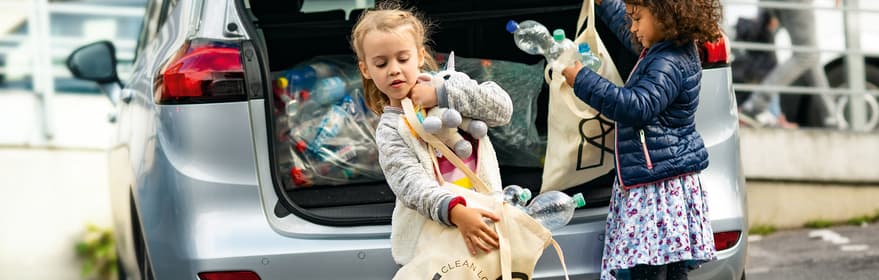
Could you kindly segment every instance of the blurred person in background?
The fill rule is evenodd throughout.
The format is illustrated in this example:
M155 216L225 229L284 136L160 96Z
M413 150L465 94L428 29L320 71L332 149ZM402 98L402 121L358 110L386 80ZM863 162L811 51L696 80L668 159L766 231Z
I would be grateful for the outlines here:
M811 79L817 88L829 88L829 83L827 77L820 64L820 53L811 51L794 51L789 59L773 68L760 85L769 86L787 86L791 84L807 71L812 75ZM771 16L769 26L773 36L781 28L786 28L792 45L813 48L817 47L817 43L815 23L815 14L813 9L787 8L766 8L766 12ZM753 93L741 106L742 112L746 115L752 117L761 125L770 127L791 128L797 128L798 124L788 121L781 109L779 92L762 91ZM786 2L794 4L803 4L812 5L814 0L772 0L772 2ZM828 118L826 125L833 125L833 118ZM841 0L836 0L836 5L839 6ZM764 3L769 1L759 0Z

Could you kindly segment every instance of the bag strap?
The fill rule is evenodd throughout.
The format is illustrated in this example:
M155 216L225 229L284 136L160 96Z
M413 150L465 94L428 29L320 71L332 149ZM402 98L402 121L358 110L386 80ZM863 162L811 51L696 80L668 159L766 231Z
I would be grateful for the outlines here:
M409 124L418 135L418 137L425 141L432 147L440 151L445 158L451 162L469 178L475 190L482 193L487 194L491 192L489 187L469 168L464 164L462 160L434 135L426 132L423 127L417 116L411 99L406 98L402 100L402 104L406 119ZM443 177L439 173L438 178Z
M508 226L510 223L499 222L501 223L495 223L496 232L498 236L500 260L501 266L501 275L503 280L512 280L512 249L509 239L505 236L507 231L512 230ZM509 218L504 207L500 207L499 215L502 222Z
M587 36L591 36L595 33L594 37L598 36L594 26L595 26L594 5L594 0L584 0L582 4L580 14L577 23L577 27L575 31L574 42L577 43L586 41ZM544 78L548 84L551 83L551 78L549 73L551 65L547 64L545 68ZM586 26L586 30L583 30L583 24L588 21L588 25ZM590 46L594 48L595 46Z
M569 279L569 275L564 257L564 255L560 246L553 238L550 238L551 243L553 246L559 258L562 268L564 272L565 278L567 280Z
M595 28L595 24L594 7L595 3L594 0L584 0L582 5L580 14L578 19L576 33L575 42L583 41L579 38L587 35L597 33ZM585 21L588 21L588 23L585 30L582 29Z
M462 160L435 136L425 131L421 123L418 119L413 105L411 99L406 98L401 101L403 107L406 119L410 127L419 135L417 136L429 144L428 150L432 153L431 156L435 170L438 172L438 166L433 149L437 149L451 162L468 176L475 190L487 194L491 191L478 176L464 164ZM512 257L511 246L505 233L509 230L506 226L507 223L496 223L495 226L499 241L499 247L501 274L503 280L512 280ZM506 219L504 208L500 207L501 210L498 214L502 220ZM438 181L443 184L442 174L438 174Z

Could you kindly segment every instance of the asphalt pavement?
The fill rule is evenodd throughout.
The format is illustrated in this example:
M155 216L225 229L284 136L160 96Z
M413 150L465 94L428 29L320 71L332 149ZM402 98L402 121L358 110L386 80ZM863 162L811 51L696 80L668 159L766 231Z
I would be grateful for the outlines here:
M748 258L746 268L746 276L748 280L779 279L824 280L831 279L879 279L879 223L856 226L839 226L823 229L801 229L781 231L762 237L749 236Z

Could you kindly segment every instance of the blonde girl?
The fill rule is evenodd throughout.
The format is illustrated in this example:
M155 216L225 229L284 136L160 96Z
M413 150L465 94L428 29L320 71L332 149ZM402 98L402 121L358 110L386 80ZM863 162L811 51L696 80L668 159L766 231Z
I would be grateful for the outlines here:
M488 211L467 206L466 201L438 184L437 176L466 188L470 182L460 178L461 171L457 171L442 157L438 158L441 174L436 174L432 164L434 155L429 153L424 143L420 142L406 126L400 101L408 96L416 104L427 108L435 106L454 108L464 116L485 121L489 127L507 124L512 116L512 103L508 94L493 82L478 83L462 73L454 73L437 88L418 81L418 76L425 70L436 69L427 49L427 25L414 14L393 4L364 12L354 27L351 36L351 45L356 54L363 81L366 102L370 109L382 115L376 130L376 140L379 150L379 161L388 183L397 198L392 220L392 253L396 263L403 265L411 260L419 232L424 222L437 222L447 226L457 226L471 254L477 254L478 250L488 252L498 247L498 235L482 220L486 218L497 221L499 217ZM497 161L488 137L471 140L476 148L471 157L464 160L475 173L492 188L499 190L501 185Z

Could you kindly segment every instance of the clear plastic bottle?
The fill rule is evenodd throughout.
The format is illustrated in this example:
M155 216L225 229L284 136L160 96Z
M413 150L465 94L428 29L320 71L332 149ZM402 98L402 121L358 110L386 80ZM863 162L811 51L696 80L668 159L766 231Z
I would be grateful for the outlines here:
M556 61L565 66L573 65L575 61L580 59L580 54L577 50L577 44L576 44L565 36L565 29L557 29L552 31L552 38L555 42L553 50L553 55L556 56Z
M346 88L346 82L339 76L328 77L319 79L315 82L311 92L311 100L317 102L317 105L324 106L335 104L347 95Z
M335 67L327 63L321 62L314 62L306 64L302 64L284 72L283 76L287 79L288 83L287 92L296 92L305 89L311 89L319 78L327 77L338 71Z
M546 56L553 44L553 39L547 28L541 24L532 20L528 20L518 23L511 19L506 25L506 29L508 32L513 34L515 43L520 49L529 54L536 55L542 55Z
M584 42L579 44L578 47L580 55L580 59L582 64L593 71L598 71L601 65L601 62L598 57L592 54L589 44Z
M524 211L525 207L532 196L530 189L526 188L516 185L509 185L504 188L502 193L503 195L503 200L514 206L518 207Z
M573 215L575 209L586 205L582 193L577 193L572 197L560 191L548 191L535 197L527 207L527 213L543 225L548 229L553 230L563 227L569 223Z
M555 59L551 61L555 70L561 71L562 69L575 63L575 61L580 60L580 58L577 45L571 40L567 38L563 29L555 29L553 32L554 45L550 52L550 54Z

